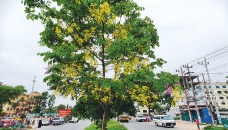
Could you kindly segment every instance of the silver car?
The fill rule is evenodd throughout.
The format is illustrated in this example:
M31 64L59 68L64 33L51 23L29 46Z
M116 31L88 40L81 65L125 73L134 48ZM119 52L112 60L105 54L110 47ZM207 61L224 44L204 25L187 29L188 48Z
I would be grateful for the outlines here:
M53 120L52 124L55 125L59 125L64 124L64 118L62 117L55 117L54 119L53 117Z

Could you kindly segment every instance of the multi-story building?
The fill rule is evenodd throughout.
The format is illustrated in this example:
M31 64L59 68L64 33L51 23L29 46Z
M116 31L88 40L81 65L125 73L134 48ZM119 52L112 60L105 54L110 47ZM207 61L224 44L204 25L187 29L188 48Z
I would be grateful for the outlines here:
M41 93L35 91L30 94L24 94L20 96L14 100L13 99L12 103L8 104L8 103L3 106L3 112L7 114L7 116L16 116L24 114L25 115L29 112L30 112L34 109L35 103L34 103L30 100L31 98L31 96L39 96L40 94Z
M226 83L224 82L220 83L212 83L212 86L206 83L196 83L194 86L194 92L191 87L185 90L187 94L185 94L184 92L182 96L183 97L181 101L177 103L179 104L178 105L182 114L182 116L185 119L189 120L189 112L191 113L193 119L195 118L197 109L196 106L198 107L199 114L203 117L207 117L211 116L211 114L217 114L215 110L215 106L217 107L221 116L221 117L226 116L228 115L228 88ZM207 111L212 109L210 108L213 107L212 112L213 113L211 113ZM214 119L216 119L216 116L214 115ZM210 106L210 103L212 103L212 106ZM188 105L190 109L190 111L188 109ZM187 95L187 99L186 100L186 95ZM204 115L207 114L206 116Z

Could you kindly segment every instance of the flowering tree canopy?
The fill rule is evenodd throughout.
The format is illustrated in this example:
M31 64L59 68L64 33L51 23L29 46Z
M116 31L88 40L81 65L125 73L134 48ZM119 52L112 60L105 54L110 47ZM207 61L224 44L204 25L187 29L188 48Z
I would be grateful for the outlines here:
M70 95L74 98L79 98L85 100L93 99L98 102L103 110L102 130L106 129L106 124L108 117L109 111L115 103L115 99L120 98L123 100L130 99L137 99L141 92L157 90L164 91L164 88L159 88L163 82L154 82L157 78L153 71L157 67L161 67L165 62L164 60L155 56L154 49L159 46L157 31L151 19L147 17L143 18L140 17L140 12L144 9L138 6L133 0L48 0L40 0L34 1L24 0L25 10L27 14L27 18L34 20L40 20L45 27L44 31L40 33L41 38L39 44L47 47L51 50L38 54L44 57L44 61L47 61L50 66L50 74L43 80L53 89L64 96ZM150 95L155 99L159 98L155 92ZM147 100L141 99L145 104Z

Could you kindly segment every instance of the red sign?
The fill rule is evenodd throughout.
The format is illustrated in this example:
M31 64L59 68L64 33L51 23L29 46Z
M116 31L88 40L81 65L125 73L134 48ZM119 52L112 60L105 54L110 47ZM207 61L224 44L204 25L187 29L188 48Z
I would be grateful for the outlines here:
M59 109L58 114L58 116L67 116L71 114L71 109Z

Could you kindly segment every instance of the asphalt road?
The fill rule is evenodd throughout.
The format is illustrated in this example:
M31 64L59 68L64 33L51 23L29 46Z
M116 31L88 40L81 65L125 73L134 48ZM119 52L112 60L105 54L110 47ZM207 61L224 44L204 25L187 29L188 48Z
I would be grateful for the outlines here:
M35 130L84 130L85 128L86 127L90 125L92 123L88 120L81 120L83 121L79 121L78 123L66 123L62 125L58 125L52 126L54 125L45 126L40 127L42 128L38 128Z
M177 122L176 126L173 127L175 128L166 128L158 126L155 125L154 122L138 122L134 119L130 120L128 121L130 122L121 122L124 126L128 128L128 130L198 130L195 124L193 123L194 124L188 123L184 123L177 121L176 124Z
M155 126L154 122L137 122L133 119L128 122L120 122L129 130L198 130L195 124L193 123L187 123L177 122L177 125L173 128L169 128L159 127ZM53 125L47 126L43 126L40 128L35 129L37 130L85 130L83 129L91 124L92 123L88 120L83 120L76 123L66 123L62 125L57 125L53 126Z

